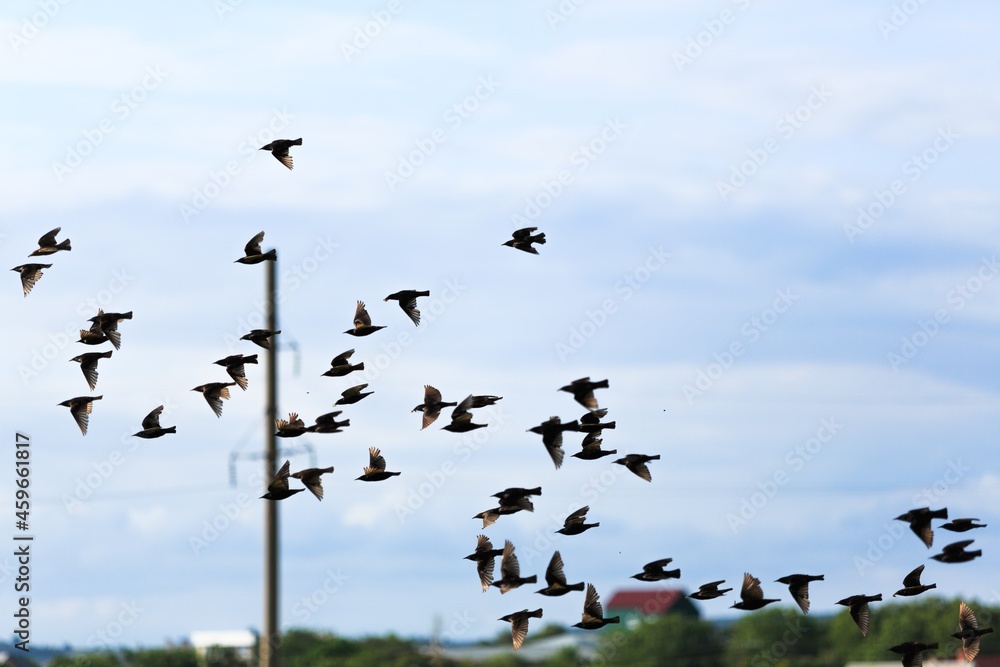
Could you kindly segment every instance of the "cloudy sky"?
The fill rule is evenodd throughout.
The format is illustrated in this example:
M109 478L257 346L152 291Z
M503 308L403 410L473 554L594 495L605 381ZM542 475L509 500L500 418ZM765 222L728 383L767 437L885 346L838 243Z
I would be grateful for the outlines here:
M428 636L436 619L446 640L494 636L502 614L540 604L532 588L483 594L469 561L481 524L470 519L507 486L543 486L535 512L505 517L485 531L496 545L514 541L524 574L542 574L554 549L561 551L569 580L593 582L605 600L647 561L672 556L686 588L751 572L790 605L776 578L796 571L827 575L812 591L813 610L830 613L847 594L896 591L904 574L922 562L942 593L1000 601L993 528L971 534L988 557L963 565L940 565L894 515L926 504L997 524L1000 478L997 458L1000 274L997 252L998 8L992 3L843 2L832 8L792 2L648 0L474 3L455 8L403 0L282 5L226 0L147 5L16 0L0 13L3 153L0 157L0 248L9 268L25 263L39 236L57 226L72 241L25 299L13 272L2 297L8 317L2 423L9 445L3 488L14 496L14 433L31 435L32 641L44 643L155 645L202 630L261 627L264 368L248 367L249 390L235 392L218 420L192 386L227 379L216 358L261 351L238 337L262 323L263 267L232 263L258 230L278 253L280 278L279 411L313 419L351 385L367 381L375 394L344 410L352 425L345 433L290 439L292 468L334 465L322 504L304 493L282 503L282 624L344 633ZM597 397L619 426L603 442L621 453L660 454L648 484L607 460L553 466L532 427L551 416L576 419L584 410L557 388L583 375L611 382ZM464 436L419 425L423 384L438 386L447 401L478 393L505 397L476 416L490 427ZM94 349L74 342L97 308L135 313L92 393L71 357ZM419 328L382 297L401 289L429 289ZM128 437L159 404L178 434L149 442ZM537 257L501 246L513 229L535 225L548 236ZM374 445L401 476L374 485L356 482ZM586 504L600 528L572 538L554 534L565 515ZM351 348L367 368L362 377L322 378L332 356ZM578 622L582 595L543 600L546 622ZM85 438L59 401L100 394ZM383 330L360 340L344 335L360 298ZM256 148L276 138L299 138L293 172ZM0 558L5 598L13 608L14 559ZM731 615L732 595L700 606L711 619ZM939 530L935 547L961 538Z

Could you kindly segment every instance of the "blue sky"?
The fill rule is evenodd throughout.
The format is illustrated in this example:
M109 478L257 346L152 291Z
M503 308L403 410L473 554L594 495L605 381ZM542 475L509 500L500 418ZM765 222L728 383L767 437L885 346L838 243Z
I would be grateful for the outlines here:
M353 425L344 433L287 442L314 450L293 456L292 467L335 465L322 503L301 495L282 503L283 624L345 633L428 635L435 615L451 641L491 636L505 628L494 619L537 602L530 590L480 593L470 554L491 494L508 486L543 486L535 513L505 517L485 531L497 545L513 540L525 574L542 574L553 549L561 550L569 579L593 582L606 600L649 560L672 556L688 589L719 578L737 586L745 570L768 582L791 572L825 573L827 582L812 589L813 610L828 612L847 594L893 592L918 563L942 593L1000 600L1000 582L988 559L943 566L893 516L927 504L988 521L1000 498L1000 473L995 458L998 302L995 161L998 146L996 8L991 3L841 3L834 9L787 2L511 2L454 8L407 2L291 3L279 9L248 2L83 5L53 2L7 2L0 17L4 152L0 159L0 247L10 267L24 263L38 236L59 225L73 244L23 299L15 273L9 279L4 430L32 435L33 640L44 643L155 645L193 631L261 626L262 481L256 460L228 461L260 451L264 429L264 368L249 368L250 390L233 395L218 420L191 387L226 378L214 359L259 350L237 338L261 321L262 268L232 263L258 230L278 253L281 278L279 413L322 414L349 385L367 381L376 394L345 410ZM571 459L557 472L530 427L554 415L573 420L584 411L557 387L586 375L612 384L598 396L619 428L605 432L605 447L659 455L650 485L608 463ZM84 351L75 333L98 308L136 313L121 326L123 347L101 365L89 434L83 437L59 401L90 393L72 357ZM436 385L450 401L477 392L503 396L474 438L418 426L423 384ZM548 235L537 258L500 246L525 219ZM407 288L430 289L417 329L383 296ZM178 434L149 442L128 437L159 403ZM567 513L587 503L602 527L572 538L552 534ZM354 482L374 445L401 476L376 485ZM351 347L368 368L363 379L321 377L333 356ZM291 173L257 147L276 137L301 138ZM345 336L358 298L385 329L363 340ZM575 623L583 598L545 600L545 621ZM989 528L970 535L989 557L999 544ZM709 618L729 615L730 597L700 606ZM936 547L959 538L939 531Z

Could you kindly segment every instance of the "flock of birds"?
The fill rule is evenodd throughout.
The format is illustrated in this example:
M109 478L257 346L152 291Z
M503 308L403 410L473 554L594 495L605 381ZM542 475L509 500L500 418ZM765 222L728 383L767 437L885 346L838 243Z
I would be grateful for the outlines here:
M602 449L602 431L616 428L615 421L603 422L608 410L599 408L594 390L609 388L608 380L592 381L587 376L560 388L588 410L583 416L565 424L557 415L527 430L542 436L542 443L558 470L564 461L563 433L584 432L580 450L571 456L584 460L597 460L618 452ZM474 552L464 558L475 562L482 591L498 587L502 595L524 585L537 583L537 576L521 577L514 545L506 539L503 549L495 549L487 535L479 534ZM561 553L554 551L545 573L546 586L536 592L550 598L586 590L581 621L573 626L591 631L620 622L620 616L605 617L597 589L590 583L568 584ZM462 434L488 425L474 422L472 410L493 405L503 397L471 394L459 402L445 402L436 387L424 385L424 401L412 410L422 412L422 430L434 423L445 408L452 407L450 422L442 429ZM333 467L308 468L292 473L287 459L260 498L278 502L308 489L320 502L323 498L322 475L335 472ZM257 364L257 354L233 354L213 362L225 368L232 382L210 382L196 387L219 418L233 385L247 391L246 364ZM542 489L511 487L492 495L498 504L473 516L486 528L505 515L535 510L530 497L541 495ZM294 412L274 422L277 437L292 438L308 433L338 433L351 424L349 419L338 420L340 409L317 416L309 426ZM105 313L99 309L77 342L93 347L109 341L116 351L121 346L120 323L132 319L132 313ZM969 662L978 655L981 637L993 628L979 628L973 610L962 601L959 611L959 631L950 636L962 641L962 653ZM947 519L947 509L917 508L900 516L929 549L933 543L932 519ZM759 579L745 572L736 609L754 611L780 599L765 598ZM803 614L809 612L809 583L824 580L824 575L790 574L775 581L786 585ZM881 595L860 594L841 599L864 637L869 631L869 604L883 600ZM510 623L514 651L520 648L527 637L529 618L542 618L543 609L522 609L497 619ZM421 322L416 299L430 296L429 290L400 290L383 299L395 301L415 326ZM648 562L633 578L647 583L680 578L680 569L667 570L671 557ZM82 434L86 435L93 403L104 396L73 397L57 405L68 407ZM368 464L357 481L380 482L402 473L386 470L386 461L378 448L370 447ZM932 558L943 563L962 563L981 556L981 550L967 551L973 540L964 540L947 545ZM161 404L146 415L134 437L150 439L176 433L176 426L161 427L159 420L164 408ZM112 350L83 353L75 357L92 392L97 386L99 361L112 357ZM511 239L502 245L538 255L533 244L545 244L545 234L532 227L514 231ZM910 641L889 648L902 656L903 666L921 666L923 652L937 648L939 644ZM276 250L262 251L263 231L246 243L243 256L234 262L249 265L278 259ZM600 522L586 523L589 505L572 512L556 532L570 537L600 526ZM661 456L631 453L613 460L647 482L653 480L647 464ZM373 324L364 302L358 300L352 327L343 333L364 338L386 327ZM351 363L354 348L335 356L323 376L343 377L364 369L364 363ZM42 236L31 256L47 256L72 249L69 238L57 243L58 227ZM11 269L19 273L25 297L52 264L28 263ZM903 586L894 596L915 596L937 586L921 583L922 564L904 577ZM294 166L288 148L302 145L302 140L277 140L262 147L290 170ZM723 596L733 588L720 588L725 579L703 584L687 597L705 601ZM374 393L363 383L345 389L333 407L354 404ZM254 329L240 338L267 350L280 330ZM986 526L975 519L952 519L939 527L959 533ZM501 557L501 578L494 581L495 557ZM290 488L290 477L300 480L304 488Z

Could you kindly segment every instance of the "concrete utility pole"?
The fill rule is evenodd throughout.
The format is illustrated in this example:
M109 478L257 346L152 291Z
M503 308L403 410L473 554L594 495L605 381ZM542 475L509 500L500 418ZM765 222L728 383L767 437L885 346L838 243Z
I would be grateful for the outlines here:
M279 596L279 503L275 501L265 501L265 563L263 635L260 639L260 667L280 667L279 652L280 641L278 612ZM269 483L278 471L277 452L274 422L277 417L277 337L272 337L266 354L267 366L267 401L266 405L264 478ZM276 260L263 262L267 268L267 282L265 295L267 328L272 331L277 331Z

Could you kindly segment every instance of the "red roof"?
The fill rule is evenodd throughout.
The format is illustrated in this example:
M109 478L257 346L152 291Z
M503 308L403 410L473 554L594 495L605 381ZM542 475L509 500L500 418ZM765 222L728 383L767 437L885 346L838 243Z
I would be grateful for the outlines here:
M632 609L644 614L663 614L670 610L685 595L681 589L660 589L655 591L645 590L620 590L615 592L606 604L608 610L617 609L621 610Z

